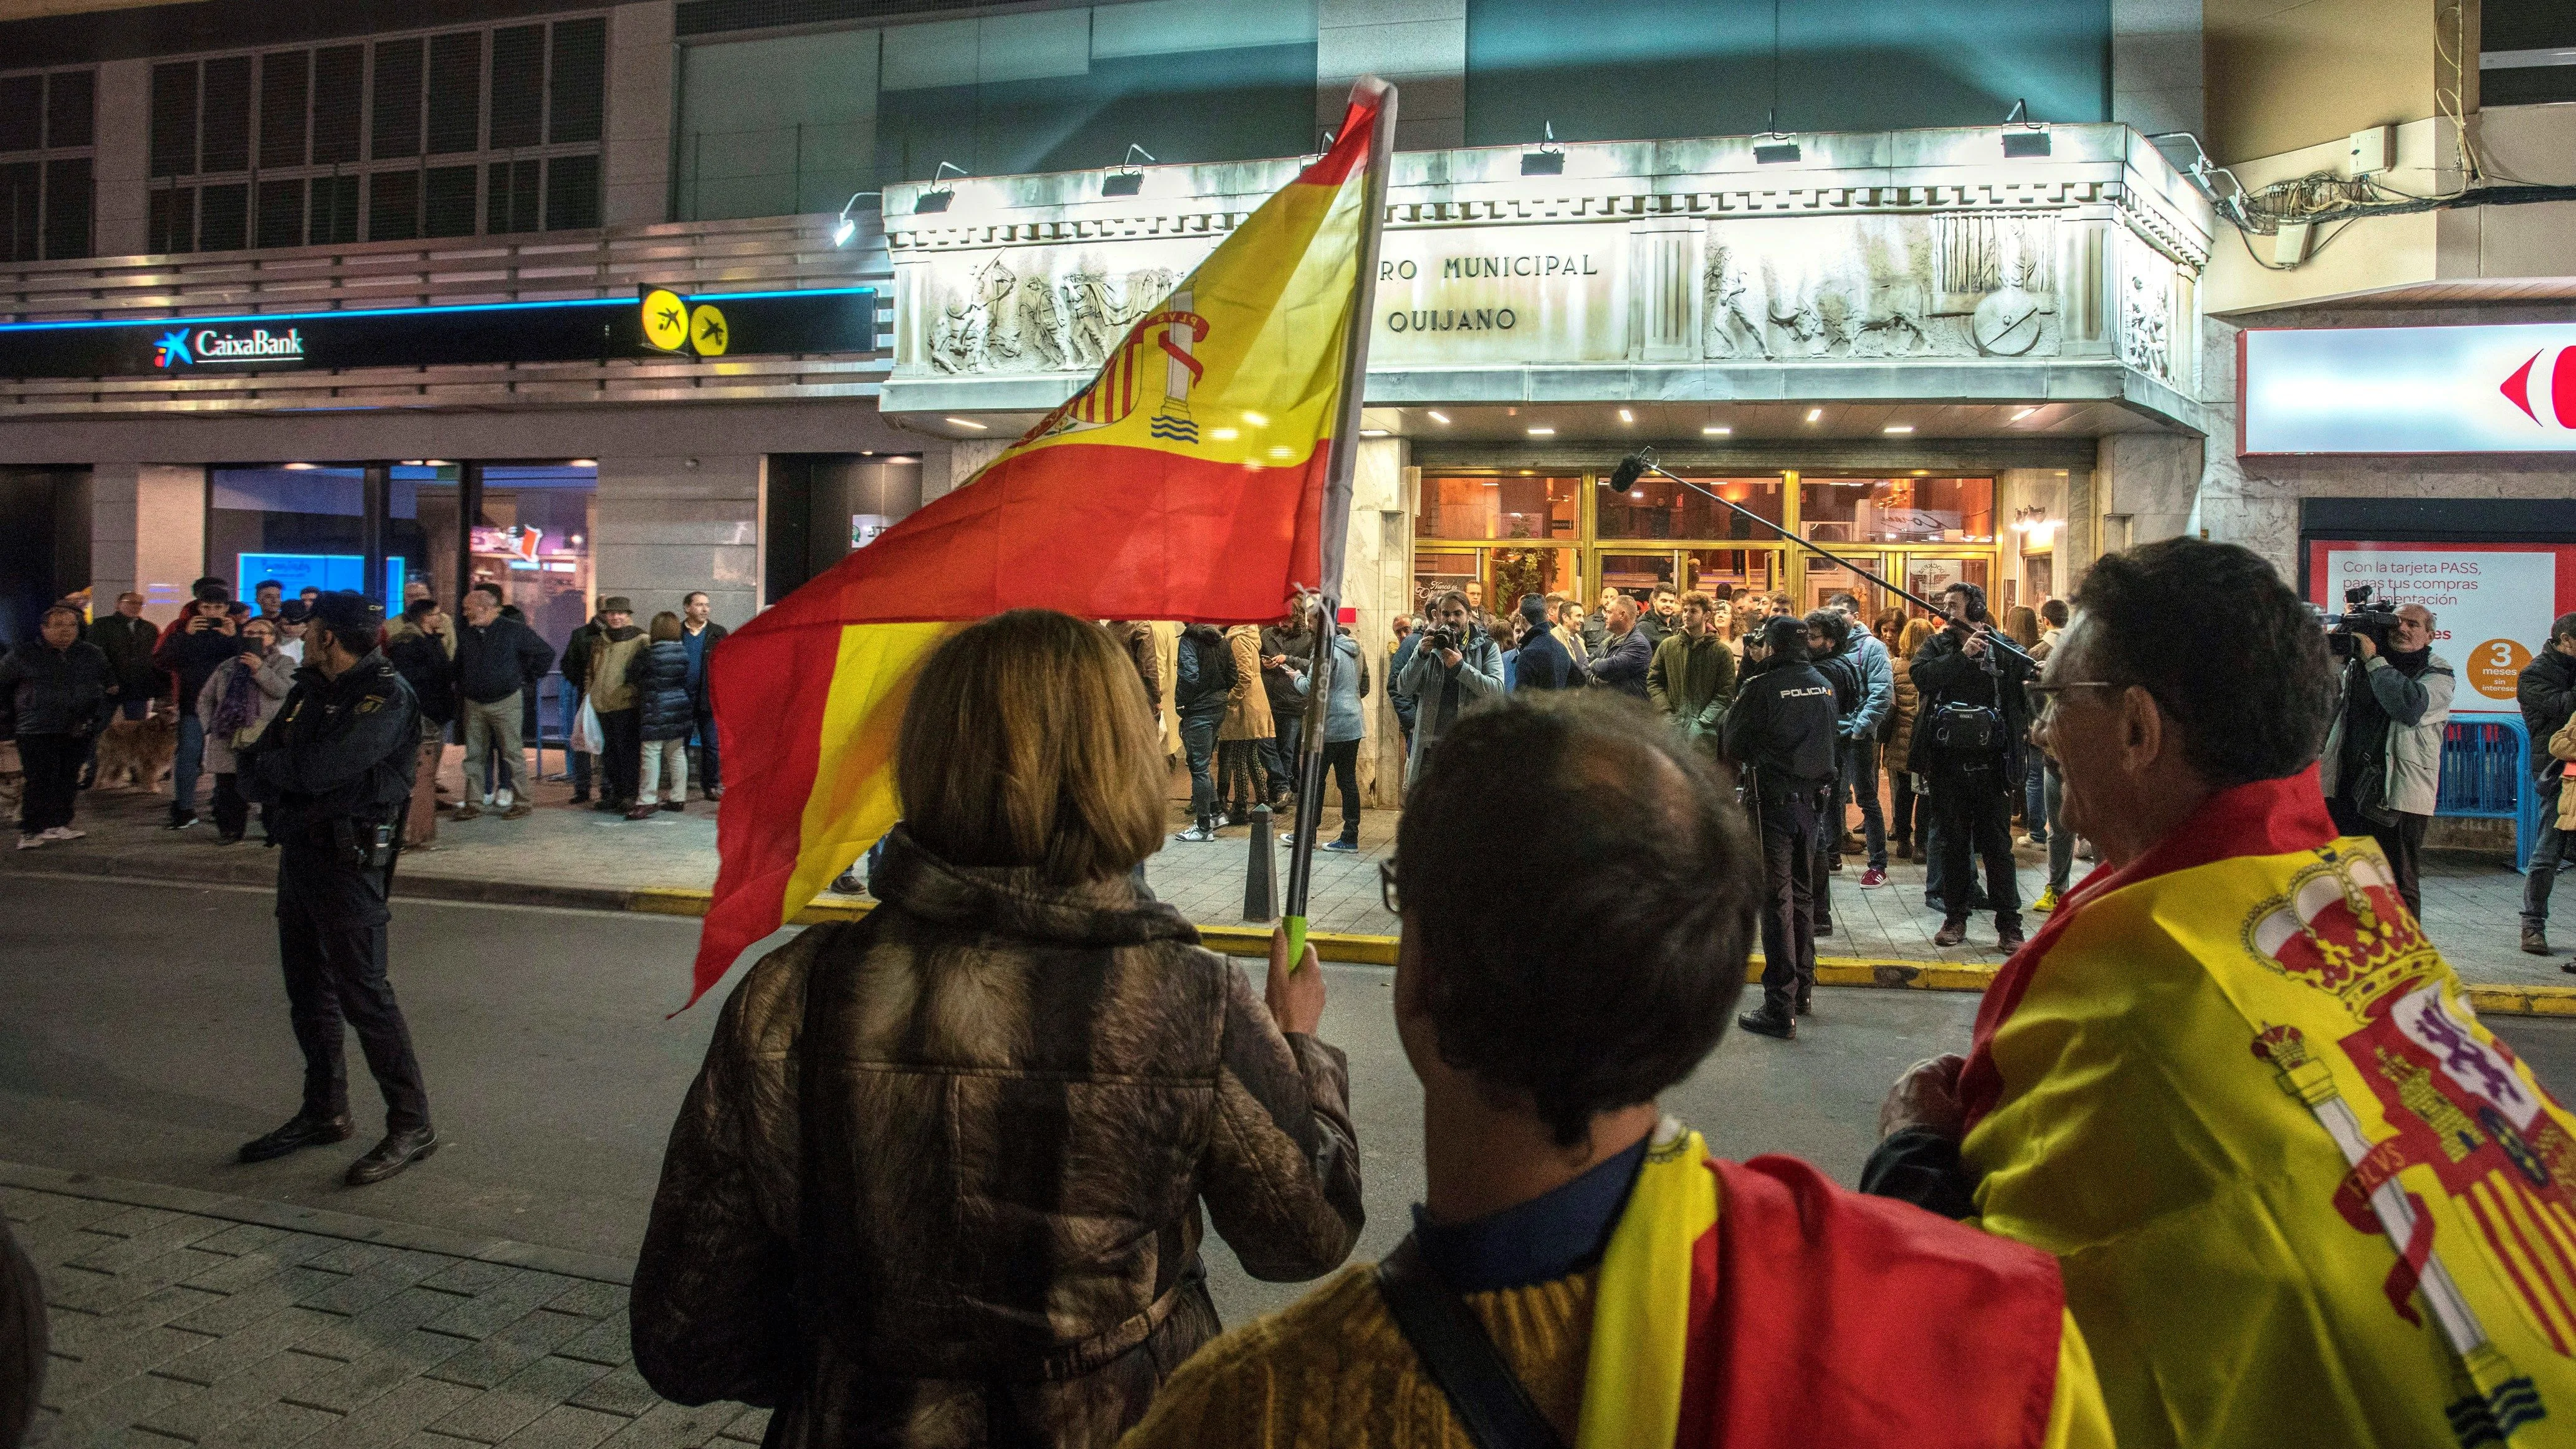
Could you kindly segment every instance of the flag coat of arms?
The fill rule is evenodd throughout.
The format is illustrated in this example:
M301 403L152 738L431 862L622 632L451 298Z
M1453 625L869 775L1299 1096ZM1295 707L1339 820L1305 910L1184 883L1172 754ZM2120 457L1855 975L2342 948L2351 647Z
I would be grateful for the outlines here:
M2576 1121L2478 1020L2455 976L2404 906L2385 858L2370 840L2334 838L2313 771L2221 792L2182 830L2129 866L2090 877L1999 977L1983 1004L1961 1091L1973 1122L1963 1148L1984 1227L2057 1254L2070 1305L2092 1348L2121 1445L2576 1445Z
M691 1001L719 979L745 947L773 931L896 822L891 762L903 708L921 664L955 627L1016 607L1046 607L1088 618L1254 623L1283 618L1294 589L1337 583L1339 537L1327 537L1325 498L1330 449L1343 420L1346 358L1368 232L1366 172L1391 90L1364 79L1329 150L1237 226L1164 303L1131 327L1094 380L960 488L932 502L735 632L711 659L711 681L730 790L719 820L720 871L701 937Z

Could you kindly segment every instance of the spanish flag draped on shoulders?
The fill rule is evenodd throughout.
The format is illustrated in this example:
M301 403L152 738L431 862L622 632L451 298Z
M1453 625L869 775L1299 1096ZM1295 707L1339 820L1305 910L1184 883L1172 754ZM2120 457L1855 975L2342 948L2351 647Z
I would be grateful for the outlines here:
M1572 1449L1866 1449L2107 1449L2112 1440L2085 1343L2065 1313L2057 1266L2044 1254L1899 1203L1845 1191L1796 1159L1766 1155L1741 1164L1710 1157L1700 1135L1667 1117L1650 1138L1548 1194L1447 1234L1502 1236L1500 1268L1444 1270L1534 1405ZM1293 1308L1225 1335L1185 1362L1121 1449L1473 1449L1474 1442L1393 1317L1372 1269L1350 1268ZM1601 1243L1568 1262L1551 1261L1547 1243ZM1417 1223L1416 1244L1430 1258L1429 1223Z
M2125 867L2097 870L2000 975L1982 1004L1960 1090L1970 1129L1961 1150L1984 1228L2057 1254L2123 1446L2576 1445L2576 1123L2476 1018L2456 978L2402 905L2385 858L2369 840L2336 839L2311 770L2220 791L2186 825Z

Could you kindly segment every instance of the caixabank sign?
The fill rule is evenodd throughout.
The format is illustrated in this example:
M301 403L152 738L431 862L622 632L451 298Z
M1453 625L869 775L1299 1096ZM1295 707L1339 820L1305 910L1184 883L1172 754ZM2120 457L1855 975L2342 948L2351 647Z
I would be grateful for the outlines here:
M635 357L782 354L870 354L878 351L877 291L863 287L691 295L645 286L636 297L178 318L0 324L0 378L97 378L269 371L596 361Z

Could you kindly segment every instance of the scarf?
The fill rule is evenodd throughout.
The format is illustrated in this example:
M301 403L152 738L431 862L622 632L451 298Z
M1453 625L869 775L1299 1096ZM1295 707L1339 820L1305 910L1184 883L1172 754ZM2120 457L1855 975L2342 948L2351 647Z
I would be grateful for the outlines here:
M223 687L216 704L210 726L211 732L228 739L259 724L262 696L255 679L256 671L237 660L226 663Z

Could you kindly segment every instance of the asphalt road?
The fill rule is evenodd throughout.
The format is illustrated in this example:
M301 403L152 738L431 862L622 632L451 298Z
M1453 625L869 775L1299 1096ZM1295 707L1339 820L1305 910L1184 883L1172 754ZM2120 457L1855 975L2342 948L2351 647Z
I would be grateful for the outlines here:
M376 1188L346 1189L338 1177L381 1128L381 1103L349 1043L360 1136L344 1147L243 1167L232 1150L293 1112L300 1073L276 966L269 896L258 891L16 876L0 939L0 1159L278 1201L627 1258L641 1239L670 1121L703 1053L722 991L677 1018L696 927L674 918L403 901L395 909L393 975L413 1028L445 1146L430 1162ZM1826 989L1800 1041L1786 1045L1730 1034L1696 1075L1665 1100L1728 1157L1791 1151L1849 1183L1866 1155L1884 1085L1911 1060L1965 1043L1975 998L1962 994ZM1383 969L1330 967L1325 1037L1349 1053L1370 1220L1358 1256L1379 1257L1402 1235L1421 1190L1419 1094L1393 1036ZM2576 1024L2510 1019L2502 1031L2552 1086L2576 1081ZM1229 1323L1293 1300L1302 1288L1251 1282L1211 1235L1211 1282Z

